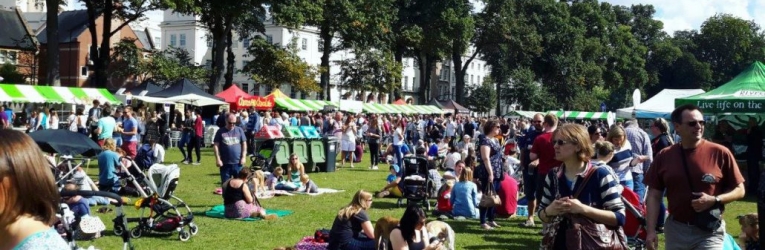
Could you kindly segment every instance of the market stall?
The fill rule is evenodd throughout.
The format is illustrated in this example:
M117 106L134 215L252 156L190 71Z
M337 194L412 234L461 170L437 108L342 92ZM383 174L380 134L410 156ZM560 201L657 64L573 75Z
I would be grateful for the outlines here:
M636 106L618 109L615 115L620 118L632 118L634 113L636 119L651 119L659 117L665 118L669 118L670 113L673 112L675 100L681 98L692 96L703 93L705 91L701 89L664 89L646 101Z
M614 123L616 118L615 113L611 112L597 112L575 111L548 111L548 113L556 115L559 119L564 120L605 120L610 125Z
M437 101L439 100L432 99L428 104L439 108L448 113L466 114L470 114L471 111L463 106L450 99L445 101Z
M236 85L231 85L230 87L223 91L215 95L216 96L223 99L227 103L229 103L230 109L235 110L253 108L257 110L269 110L273 108L275 104L273 99L264 97L255 96L251 95L246 92L242 90Z
M117 104L122 103L116 98L106 89L87 88L65 87L58 87L35 85L9 84L0 84L0 102L27 103L41 103L64 104L90 104L94 100L98 100L104 103Z
M520 117L532 119L536 114L543 114L543 112L531 111L513 110L504 116L516 118L520 118Z
M150 93L145 96L136 96L134 98L148 102L161 103L179 103L197 106L224 105L225 103L222 98L217 97L206 92L187 79L183 78L175 82L167 88L153 93Z

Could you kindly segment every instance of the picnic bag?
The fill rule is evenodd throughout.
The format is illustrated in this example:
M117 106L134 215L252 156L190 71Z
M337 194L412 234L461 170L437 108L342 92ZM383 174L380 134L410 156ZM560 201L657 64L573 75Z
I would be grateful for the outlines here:
M490 182L485 186L487 186L486 190L481 198L480 202L479 203L479 207L485 208L489 208L494 207L501 205L501 200L492 186L491 182Z
M327 228L323 228L315 231L314 237L314 241L320 243L328 243L330 238L330 230L326 229Z
M81 240L88 240L98 238L102 235L99 234L106 229L105 224L101 221L99 217L91 216L85 216L80 219L79 225L79 232L76 237Z

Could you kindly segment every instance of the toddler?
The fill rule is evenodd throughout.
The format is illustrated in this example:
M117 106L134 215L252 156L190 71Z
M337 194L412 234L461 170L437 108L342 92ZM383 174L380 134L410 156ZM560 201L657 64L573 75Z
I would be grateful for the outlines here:
M744 250L751 250L760 249L759 240L758 215L757 213L749 213L751 214L742 215L737 217L741 226L741 234L740 238L744 240Z
M307 174L303 174L300 178L302 185L306 189L300 190L308 193L318 193L318 186L311 180Z
M452 189L456 181L452 178L446 180L444 185L439 189L437 199L436 210L433 211L434 216L438 216L438 220L444 220L453 217L452 212L451 195Z
M276 190L277 185L284 181L282 175L284 170L280 167L276 167L271 175L269 175L268 180L267 178L266 184L268 188L267 189L271 191Z

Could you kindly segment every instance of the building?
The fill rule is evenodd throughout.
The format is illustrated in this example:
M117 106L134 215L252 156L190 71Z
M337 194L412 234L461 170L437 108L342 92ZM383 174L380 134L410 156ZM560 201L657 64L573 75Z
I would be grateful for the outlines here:
M46 10L45 1L23 0L0 0L0 9L4 9L6 10L13 9L17 9L23 12L45 12Z
M184 15L166 9L164 13L164 20L160 25L162 35L160 47L164 49L170 47L187 49L193 57L194 63L201 65L210 64L212 60L212 45L211 36L204 25L200 23L199 17ZM298 56L311 65L320 65L322 53L321 48L322 44L317 28L311 27L305 27L298 29L292 29L282 26L275 25L268 19L265 26L265 32L261 36L270 42L282 46L287 46L294 41L298 48ZM415 103L426 103L428 100L418 100L417 94L420 89L419 79L421 74L414 58L403 58L402 86L403 99L410 99ZM431 90L439 90L435 93L431 93L432 97L454 95L454 88L453 71L434 70L434 75ZM349 96L361 100L370 93L351 93L343 88L339 78L340 67L333 63L330 67L330 99L337 100L344 96ZM234 82L240 85L243 90L256 95L266 95L272 91L264 86L260 86L244 74L236 73L234 77ZM248 59L246 49L249 45L249 41L235 36L233 40L232 49L236 57L235 69L241 69ZM473 62L473 66L468 69L467 83L479 84L489 71L486 63L477 58ZM287 84L279 89L293 98L314 99L318 97L315 93L301 93L291 90ZM346 51L332 53L330 60L331 62L353 58L353 53ZM376 100L387 100L387 93L378 94ZM441 74L448 74L452 77L440 80ZM450 86L439 89L443 82L448 83ZM472 76L473 80L469 81Z
M38 43L37 39L25 20L24 16L19 9L0 9L0 39L0 65L7 64L15 65L18 72L25 76L27 82L35 82L34 75L36 68L36 63L35 56L38 50Z
M82 87L91 87L90 81L93 75L93 71L90 68L93 62L90 58L90 54L89 50L92 43L91 34L88 28L88 15L86 10L63 11L58 15L59 25L60 67L60 77L62 86ZM40 26L32 28L34 29L41 45L41 58L44 58L47 42L48 42L44 18L44 13L23 13L30 18L38 18L34 23ZM125 38L135 39L138 48L145 48L138 36L128 24L114 34L110 39L111 46L115 45ZM108 89L115 90L126 85L126 79L112 77L107 84ZM40 80L43 82L45 77L45 63L41 63L39 71ZM96 27L103 27L103 17L99 17L96 21ZM112 21L112 27L119 27L122 21L116 19ZM99 28L98 39L101 38L101 29Z

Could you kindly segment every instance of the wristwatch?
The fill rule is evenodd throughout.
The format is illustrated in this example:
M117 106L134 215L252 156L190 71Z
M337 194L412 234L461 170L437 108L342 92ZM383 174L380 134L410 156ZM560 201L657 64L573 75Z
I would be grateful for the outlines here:
M721 198L720 200L719 196L715 196L715 205L721 205L722 203Z

